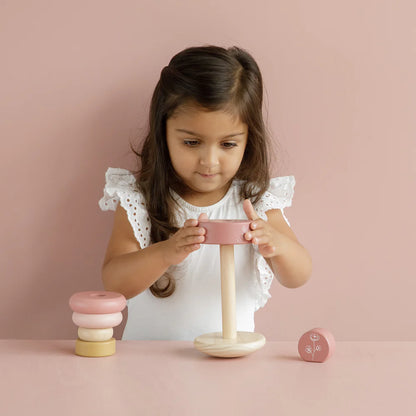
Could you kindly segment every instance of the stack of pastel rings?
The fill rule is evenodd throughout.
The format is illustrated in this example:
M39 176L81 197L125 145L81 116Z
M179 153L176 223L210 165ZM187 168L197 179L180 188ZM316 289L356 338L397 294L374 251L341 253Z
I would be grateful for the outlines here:
M99 357L108 356L114 354L116 350L116 343L113 337L113 327L118 326L122 321L123 317L121 311L126 307L126 298L122 295L115 292L101 291L89 291L85 292L79 292L72 295L69 301L70 308L73 312L72 319L74 324L78 326L78 338L76 342L75 353L78 355L88 357Z

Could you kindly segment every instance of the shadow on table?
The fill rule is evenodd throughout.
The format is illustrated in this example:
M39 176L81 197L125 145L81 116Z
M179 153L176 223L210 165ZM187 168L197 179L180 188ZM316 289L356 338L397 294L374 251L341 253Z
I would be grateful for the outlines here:
M282 361L295 361L300 362L298 361L303 361L299 356L293 355L283 354L279 354L274 357L275 358Z
M237 360L245 358L243 357L237 357L231 358L217 357L211 356L207 354L201 352L196 349L192 346L188 346L190 347L178 348L172 352L179 357L184 358L185 358L196 361L206 360L217 361L228 360L230 359L234 361Z
M229 358L231 357L214 357L196 350L193 346L187 347L174 349L173 353L179 357L194 361L209 360L213 361L230 360L234 361L248 359L256 354L255 352L247 356L237 357ZM294 361L299 362L303 361L300 357L296 355L284 354L277 354L272 356L268 356L267 359L276 359L280 361Z

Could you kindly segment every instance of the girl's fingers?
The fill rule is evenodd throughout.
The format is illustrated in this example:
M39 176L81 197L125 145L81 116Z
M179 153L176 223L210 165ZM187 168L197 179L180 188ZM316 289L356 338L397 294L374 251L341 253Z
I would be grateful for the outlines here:
M204 235L206 231L202 226L198 226L198 223L201 218L205 218L202 216L206 216L206 214L201 214L198 220L194 219L190 219L186 220L183 227L179 232L184 232L186 236L187 235Z
M267 236L264 236L260 237L255 237L252 239L252 243L258 245L264 245L269 243L270 241L268 237Z
M203 227L199 226L189 226L191 225L186 226L185 223L183 228L178 231L177 234L180 237L185 237L195 235L203 235L207 232L206 231Z
M266 233L262 230L259 230L255 231L251 231L247 232L244 236L246 240L256 245L260 245L273 247L272 241L269 234Z
M201 213L198 218L198 222L200 221L207 220L209 219L207 214L205 213Z
M256 244L262 244L266 243L269 239L269 238L268 234L265 234L263 230L258 230L254 231L250 231L244 234L246 240L251 241ZM255 240L256 240L256 242L252 241Z
M276 250L274 246L264 245L260 246L259 247L259 251L265 258L272 257L275 255Z
M192 244L194 245L189 245L185 246L184 250L189 253L193 252L194 251L199 249L200 248L200 244Z
M259 218L259 217L254 209L250 200L248 199L247 199L243 201L243 208L246 215L249 220L255 220Z
M264 221L262 219L258 219L256 220L251 222L250 225L250 229L252 230L261 229L259 228L264 228Z
M198 224L198 220L194 219L189 219L187 220L186 220L183 227L185 228L188 227L196 227Z
M202 244L205 239L204 235L205 231L205 230L196 227L193 229L183 229L183 233L177 236L177 248L181 248L195 244L200 244L201 242Z
M189 245L202 243L205 239L206 238L202 235L197 235L199 236L189 236L184 239L184 245Z

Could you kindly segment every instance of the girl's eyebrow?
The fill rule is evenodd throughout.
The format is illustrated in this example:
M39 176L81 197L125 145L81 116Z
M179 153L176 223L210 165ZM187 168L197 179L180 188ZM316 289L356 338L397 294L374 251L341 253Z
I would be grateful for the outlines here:
M186 133L191 135L201 137L205 137L203 136L191 131L183 129L175 129L176 131ZM243 132L239 133L236 133L228 135L222 138L221 140L236 136L242 135L245 133Z

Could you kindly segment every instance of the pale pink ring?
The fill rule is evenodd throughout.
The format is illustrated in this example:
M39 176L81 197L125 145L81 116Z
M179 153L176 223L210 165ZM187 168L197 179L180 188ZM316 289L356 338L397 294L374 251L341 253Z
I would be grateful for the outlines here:
M122 313L120 312L108 314L84 314L76 312L73 312L72 319L75 325L79 327L97 329L113 328L121 323L123 318Z
M73 294L69 300L69 304L72 311L87 314L101 314L121 312L126 307L126 299L122 294L108 291L87 291L85 292L80 292Z
M247 244L251 243L244 238L244 234L248 232L251 221L247 220L201 220L199 223L201 227L205 228L206 232L203 244L235 245L236 244Z

